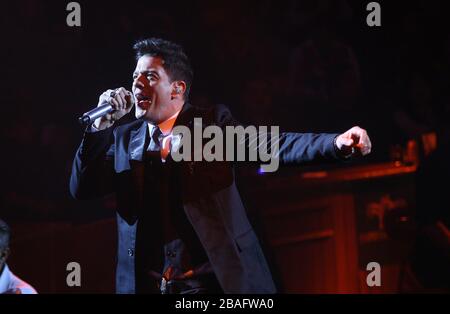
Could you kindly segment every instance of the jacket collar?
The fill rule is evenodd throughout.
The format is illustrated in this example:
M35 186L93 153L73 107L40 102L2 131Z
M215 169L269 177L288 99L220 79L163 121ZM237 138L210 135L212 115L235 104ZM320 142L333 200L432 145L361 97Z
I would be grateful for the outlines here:
M11 273L6 263L0 276L0 294L3 293L9 289L11 280Z
M143 161L145 142L147 136L148 128L148 123L142 119L142 122L135 127L130 133L130 140L129 144L130 160ZM188 126L192 120L192 113L193 109L192 105L186 102L183 106L175 121L174 126L175 127L179 125L184 125Z

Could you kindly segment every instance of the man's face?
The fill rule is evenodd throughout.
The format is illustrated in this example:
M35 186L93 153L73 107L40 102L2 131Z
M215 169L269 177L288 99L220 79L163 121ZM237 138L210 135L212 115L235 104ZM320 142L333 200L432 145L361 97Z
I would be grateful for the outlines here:
M141 57L138 61L133 76L133 83L132 90L135 98L136 110L136 118L141 118L153 124L158 124L168 119L179 110L175 102L171 101L171 97L174 92L174 86L163 66L163 60L159 57L152 57L147 55Z

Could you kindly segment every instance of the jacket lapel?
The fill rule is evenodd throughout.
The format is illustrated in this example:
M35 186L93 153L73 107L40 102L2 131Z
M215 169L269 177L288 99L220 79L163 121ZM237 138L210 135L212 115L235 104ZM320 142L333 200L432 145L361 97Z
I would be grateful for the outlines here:
M131 131L130 136L129 148L128 146L130 160L143 161L144 157L144 149L146 137L148 130L148 124L144 121L142 121L142 123L140 127Z

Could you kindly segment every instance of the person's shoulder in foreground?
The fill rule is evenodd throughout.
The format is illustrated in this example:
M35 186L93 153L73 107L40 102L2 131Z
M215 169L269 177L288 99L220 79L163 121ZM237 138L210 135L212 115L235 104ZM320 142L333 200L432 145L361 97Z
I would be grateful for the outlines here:
M0 277L0 294L37 294L37 291L29 284L18 277L12 273L6 264L5 264L4 268Z

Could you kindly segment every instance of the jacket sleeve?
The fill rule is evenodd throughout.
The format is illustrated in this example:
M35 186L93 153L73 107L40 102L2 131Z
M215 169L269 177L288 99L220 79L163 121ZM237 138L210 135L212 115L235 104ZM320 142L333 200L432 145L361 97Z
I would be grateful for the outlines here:
M74 158L70 180L70 192L73 198L81 200L84 199L90 199L104 196L113 192L113 179L114 171L113 167L114 143L113 127L95 132L85 131L82 141L76 153Z
M278 150L278 156L280 164L295 164L307 162L315 160L330 160L337 159L342 160L346 159L339 155L335 147L335 138L340 134L336 133L293 133L291 132L279 133L277 137L271 130L269 126L266 133L262 133L257 127L258 146L261 140L267 139L267 147L270 147L277 142ZM224 128L227 126L239 126L246 127L236 120L232 115L228 108L224 106L216 106L215 119L217 124ZM251 138L245 138L247 149L252 149L251 142Z

